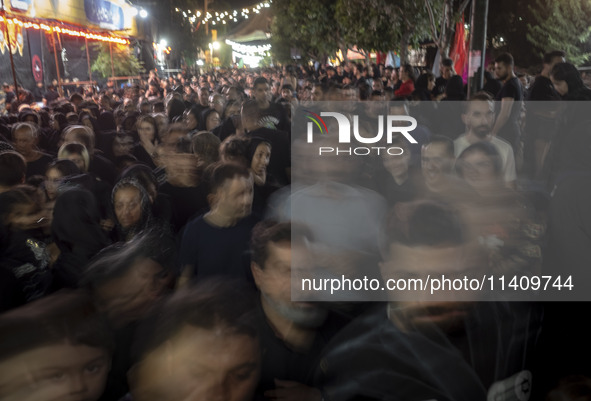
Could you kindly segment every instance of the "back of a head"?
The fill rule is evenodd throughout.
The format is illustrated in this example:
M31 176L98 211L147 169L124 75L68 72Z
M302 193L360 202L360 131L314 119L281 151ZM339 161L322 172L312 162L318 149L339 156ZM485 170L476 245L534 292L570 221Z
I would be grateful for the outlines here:
M245 101L242 105L242 109L241 114L243 118L247 118L254 121L258 121L260 117L260 110L256 101L257 100L250 99Z
M95 138L94 134L91 129L85 126L81 125L71 125L62 130L62 139L67 140L79 142L85 146L88 152L91 157L94 150Z
M213 278L201 281L194 286L178 291L153 312L139 331L140 335L136 342L132 357L138 362L152 350L165 343L186 326L197 328L228 335L243 335L258 339L258 332L254 314L255 308L255 295L250 286L240 280Z
M113 337L108 325L102 316L98 314L89 295L82 291L62 291L8 312L0 316L0 361L6 360L12 357L36 348L57 344L83 345L91 347L104 349L110 352L114 349Z
M192 137L192 152L199 157L200 162L206 165L208 165L219 161L219 150L221 142L219 138L211 132L205 131L201 131Z
M562 58L563 60L566 56L566 52L559 50L555 50L544 54L543 59L543 63L546 64L551 64L555 58Z
M502 63L508 66L513 66L514 64L514 60L513 56L509 53L503 53L501 54L495 58L495 62L498 63Z
M432 145L439 145L444 147L446 155L451 158L455 158L454 147L454 141L449 138L445 136L441 135L433 135L428 142L428 143L423 146L426 147Z
M560 81L564 81L567 82L569 94L576 90L581 89L585 87L584 83L580 74L576 67L573 64L564 62L566 63L557 63L552 69L550 74L555 80Z
M23 183L26 173L26 169L27 165L25 160L22 155L21 155L15 151L4 151L0 153L0 187L9 188Z

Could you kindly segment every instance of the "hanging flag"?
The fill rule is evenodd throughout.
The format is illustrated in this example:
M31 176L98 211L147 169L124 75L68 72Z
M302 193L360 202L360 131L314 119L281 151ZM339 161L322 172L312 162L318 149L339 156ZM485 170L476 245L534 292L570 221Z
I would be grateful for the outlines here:
M454 41L452 50L450 53L450 57L453 61L455 70L458 75L462 75L467 61L466 40L466 30L464 24L464 18L463 14L461 20L456 24Z

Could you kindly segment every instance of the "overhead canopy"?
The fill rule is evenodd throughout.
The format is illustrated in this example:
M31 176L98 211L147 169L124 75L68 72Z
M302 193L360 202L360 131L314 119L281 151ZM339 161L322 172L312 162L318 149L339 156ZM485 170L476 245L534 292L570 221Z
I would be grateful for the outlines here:
M226 36L226 39L239 43L243 43L257 41L261 41L268 42L271 35L271 28L272 14L270 8L262 8L259 13L251 13L249 18L236 25Z

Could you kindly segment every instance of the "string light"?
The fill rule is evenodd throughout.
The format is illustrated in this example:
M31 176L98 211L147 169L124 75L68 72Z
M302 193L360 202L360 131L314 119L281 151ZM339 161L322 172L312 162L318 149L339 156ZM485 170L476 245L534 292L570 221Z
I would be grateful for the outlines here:
M48 33L54 32L75 37L82 37L87 39L120 44L125 45L130 44L129 40L119 37L107 35L72 29L52 24L52 25L21 20L16 18L6 18L0 15L0 21L6 22L10 25L13 24L27 29L32 28L36 30L42 30Z
M238 18L248 19L251 13L259 14L262 9L270 7L272 0L267 0L265 1L247 8L223 11L215 11L213 15L208 12L203 15L202 24L205 24L211 21L213 24L220 23L224 24L232 22L238 22ZM178 13L182 13L183 17L193 24L196 22L196 17L201 17L202 15L201 11L192 12L191 10L182 10L177 8L174 10Z

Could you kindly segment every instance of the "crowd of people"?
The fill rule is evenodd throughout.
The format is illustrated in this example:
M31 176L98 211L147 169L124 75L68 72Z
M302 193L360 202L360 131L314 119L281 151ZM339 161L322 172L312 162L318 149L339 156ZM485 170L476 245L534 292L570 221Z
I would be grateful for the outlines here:
M585 303L498 302L401 302L393 298L377 302L292 302L293 274L305 274L318 267L329 276L419 277L429 274L485 267L498 274L570 274L581 288L589 278L591 234L591 139L585 102L591 95L575 66L566 62L563 51L546 53L540 72L531 83L519 78L511 54L500 54L484 74L484 86L470 97L450 58L440 61L440 76L406 63L399 68L350 62L337 66L291 66L256 69L220 69L193 76L186 74L164 78L152 70L145 80L119 88L111 80L104 88L78 87L66 96L52 84L46 92L3 86L0 138L0 400L144 401L151 400L470 400L590 400L591 389ZM297 110L322 101L351 113L406 115L416 118L415 144L394 133L387 144L403 151L398 155L316 158L301 143L306 133ZM375 128L361 120L361 129L368 138Z

